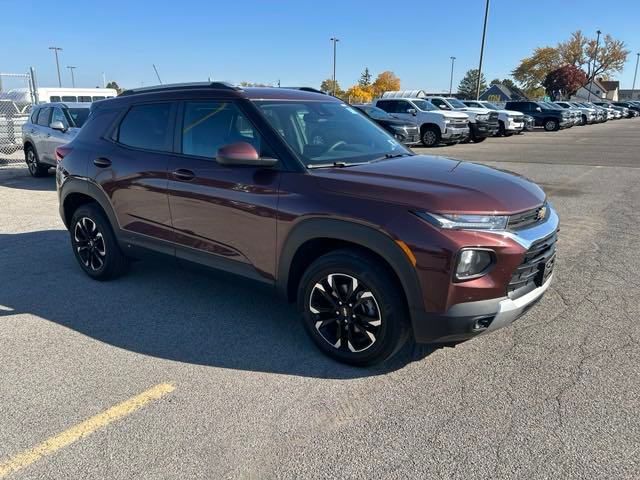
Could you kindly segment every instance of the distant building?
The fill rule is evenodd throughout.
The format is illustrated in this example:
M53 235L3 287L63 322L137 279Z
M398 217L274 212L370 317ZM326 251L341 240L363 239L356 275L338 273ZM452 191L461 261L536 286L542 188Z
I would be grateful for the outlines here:
M640 89L637 89L633 90L633 99L632 96L632 90L630 89L620 89L619 92L619 100L621 101L634 100L640 100Z
M519 88L513 87L509 87L503 84L493 84L480 96L480 100L486 101L497 102L517 101L528 100L528 97Z
M589 99L594 100L602 100L619 101L619 81L607 81L600 79L594 79L594 80L578 90L571 98L571 100L585 101Z

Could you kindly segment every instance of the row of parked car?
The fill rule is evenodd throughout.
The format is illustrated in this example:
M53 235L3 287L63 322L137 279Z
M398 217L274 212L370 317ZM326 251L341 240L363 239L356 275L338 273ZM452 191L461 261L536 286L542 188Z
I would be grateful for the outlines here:
M588 102L566 101L549 102L545 101L509 101L502 107L491 102L476 100L462 100L450 97L409 97L395 96L395 92L389 92L371 103L354 106L374 120L407 146L420 145L431 147L441 144L452 144L469 141L479 143L491 136L508 136L541 127L548 131L554 131L574 126L605 122L609 120L634 117L640 115L640 102Z

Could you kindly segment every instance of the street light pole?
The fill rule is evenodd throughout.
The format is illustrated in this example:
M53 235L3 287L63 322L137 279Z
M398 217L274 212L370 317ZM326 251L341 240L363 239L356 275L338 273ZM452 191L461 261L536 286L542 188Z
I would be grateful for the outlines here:
M637 58L634 76L631 93L631 98L630 98L633 102L633 96L635 88L636 80L638 69L638 63L640 60L640 53L637 53Z
M71 73L72 83L72 87L75 88L75 84L74 69L78 68L75 66L67 66Z
M476 100L478 100L480 95L480 88L482 72L483 56L485 44L486 32L489 10L490 0L486 0L484 22L482 40L481 46L479 66L478 71L478 75L476 85Z
M602 32L599 30L597 30L597 38L595 50L593 58L593 62L592 65L593 69L589 86L588 93L588 101L590 101L591 91L595 77L595 72L597 59L597 55L599 44L599 39Z
M336 48L337 42L341 40L337 37L333 37L330 39L333 43L333 78L332 76L333 84L332 86L333 90L333 96L337 95L336 94Z
M449 96L453 95L452 94L452 84L453 80L454 64L456 57L452 56L450 57L451 61L451 70L450 81Z
M59 87L61 87L61 80L60 69L59 64L58 51L62 51L63 49L59 47L49 47L49 49L54 51L56 63L57 72Z

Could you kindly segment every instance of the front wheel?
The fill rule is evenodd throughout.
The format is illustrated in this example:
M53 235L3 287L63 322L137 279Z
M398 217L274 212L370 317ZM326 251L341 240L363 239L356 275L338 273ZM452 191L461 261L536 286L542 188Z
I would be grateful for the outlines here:
M486 140L488 138L486 137L474 137L473 140L474 143L480 143Z
M559 126L558 122L557 121L552 119L549 119L545 121L544 125L544 129L547 131L554 131L558 130Z
M372 365L388 359L402 347L409 335L407 310L401 288L388 270L380 265L380 261L354 250L339 250L324 255L314 261L304 274L298 290L298 306L302 313L305 328L317 346L327 355L341 362L359 366Z
M423 129L421 136L421 141L425 147L433 147L440 143L441 137L440 130L436 127L428 126Z

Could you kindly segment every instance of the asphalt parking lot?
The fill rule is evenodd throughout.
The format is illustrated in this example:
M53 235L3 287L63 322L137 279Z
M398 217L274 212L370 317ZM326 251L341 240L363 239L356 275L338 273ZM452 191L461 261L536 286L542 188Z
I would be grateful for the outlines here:
M640 232L640 118L549 133L535 132L509 138L492 138L482 143L432 149L425 152L479 162L527 176L543 186L562 218L555 283L537 307L510 327L449 349L404 351L398 360L383 368L354 369L333 362L314 349L292 307L281 303L264 288L229 276L188 269L178 271L172 263L136 263L128 277L104 284L89 280L76 264L57 211L54 177L32 179L21 165L0 167L0 478L32 479L343 478L531 478L640 479Z

